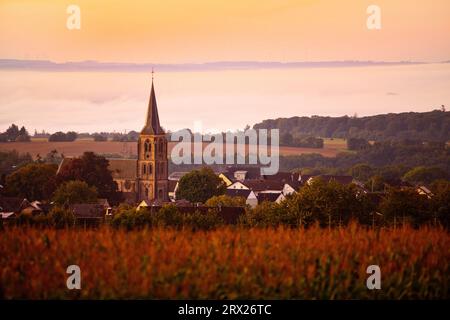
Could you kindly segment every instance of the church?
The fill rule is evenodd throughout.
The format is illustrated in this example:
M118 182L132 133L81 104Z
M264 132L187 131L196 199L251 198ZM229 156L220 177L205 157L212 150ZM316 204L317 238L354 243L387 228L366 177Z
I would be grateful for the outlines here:
M145 124L139 135L137 149L138 159L108 159L110 169L112 176L118 187L118 191L122 192L125 201L131 203L138 203L144 200L148 202L158 202L160 203L169 201L168 192L169 192L168 169L168 143L164 131L160 125L154 85L152 78L152 82ZM64 158L60 165L58 171L72 160L71 158Z
M169 201L168 194L168 164L167 149L168 145L165 133L160 124L153 80L152 78L152 83L147 112L146 121L144 126L140 133L137 147L138 159L109 159L109 165L114 180L118 186L118 190L122 192L126 200L134 202L141 202L142 200L164 202Z

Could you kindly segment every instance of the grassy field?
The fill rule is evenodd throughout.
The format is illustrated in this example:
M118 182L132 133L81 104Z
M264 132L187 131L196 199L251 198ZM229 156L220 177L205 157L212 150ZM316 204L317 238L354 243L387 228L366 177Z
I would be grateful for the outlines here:
M368 230L352 225L346 228L330 230L315 227L307 230L291 229L240 229L222 228L207 232L178 231L167 229L160 229L132 231L116 230L105 227L98 230L70 229L66 230L13 228L0 231L0 298L50 299L173 298L204 298L235 299L239 298L290 299L414 299L449 298L450 244L450 234L443 230L426 228L415 230L408 227L397 229ZM68 290L66 286L66 268L73 263L81 268L81 290ZM366 268L370 265L379 265L381 269L381 290L369 290L366 286L367 275Z
M37 157L37 155L44 156L51 151L55 149L66 156L78 156L87 151L93 151L100 154L118 154L127 157L137 154L137 146L136 142L115 142L111 141L103 142L97 142L88 139L78 140L71 142L49 142L45 139L34 139L30 142L20 142L0 143L0 151L15 150L21 153L30 153L33 157ZM308 153L318 153L328 157L334 157L338 153L346 150L346 142L342 139L325 139L324 143L325 145L323 149L288 147L280 147L280 155L298 155ZM169 145L169 152L175 144L171 142Z

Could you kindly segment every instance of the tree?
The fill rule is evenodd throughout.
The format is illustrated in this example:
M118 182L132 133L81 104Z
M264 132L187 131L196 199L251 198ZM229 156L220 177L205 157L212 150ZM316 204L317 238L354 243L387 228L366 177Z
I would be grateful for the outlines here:
M343 185L333 181L327 183L319 178L301 188L299 192L286 200L286 207L290 215L297 217L298 225L309 225L317 221L323 226L338 226L347 224L352 218L356 219L360 219L363 214L366 213L367 205L366 200L363 196L359 195L354 185Z
M107 136L99 134L94 134L93 137L94 137L94 141L99 142L104 142L108 140Z
M323 148L324 144L324 140L323 139L310 136L306 136L308 137L303 137L294 139L294 141L292 145L297 147L314 148Z
M17 125L13 124L6 130L5 134L7 135L8 142L9 141L15 141L19 134L19 129Z
M367 140L366 140L362 138L349 138L347 141L347 148L350 150L363 150L369 147L370 147L370 145Z
M79 158L72 159L66 166L61 168L57 176L57 181L58 185L64 182L75 180L84 181L90 186L96 187L99 197L108 199L113 204L118 203L121 199L121 194L117 190L117 183L113 180L111 172L108 167L109 163L107 159L92 152L86 152Z
M292 145L293 141L293 136L288 131L281 136L280 143L281 145L290 146Z
M55 178L57 166L53 164L44 164L32 163L20 168L6 177L6 193L12 196L26 198L31 201L34 200L48 200L55 189Z
M265 201L258 205L254 208L247 211L245 215L240 217L240 223L247 226L254 227L276 227L281 225L292 226L298 226L298 219L290 213L290 211L284 210L282 209L286 209L279 204L272 202Z
M29 142L30 140L30 136L24 126L23 125L19 131L19 133L16 138L15 141L20 142Z
M211 197L223 194L225 192L226 188L223 182L209 167L203 167L199 170L194 170L185 175L180 179L179 184L177 191L177 199L185 199L191 202L200 202L204 203Z
M373 174L373 170L369 165L365 164L357 164L352 167L349 171L350 175L354 178L360 181L367 181Z
M8 142L8 135L5 133L0 133L0 142Z
M58 164L62 161L64 157L63 154L59 154L57 150L55 149L53 149L46 155L43 161L47 163L53 163Z
M68 131L66 134L66 138L67 140L65 141L75 141L77 139L78 135L76 132L72 131Z
M49 213L49 218L51 225L55 227L56 228L62 228L69 227L74 225L76 221L76 219L73 213L67 209L64 208L59 206L54 206Z
M447 228L450 228L450 181L441 179L443 180L435 180L430 186L431 191L433 192L433 196L431 198L431 205L434 219L433 224L440 222Z
M53 142L59 142L66 141L66 134L60 131L59 131L49 136L48 141Z
M59 205L67 205L79 203L96 203L98 198L97 188L88 185L85 181L69 181L60 185L56 190L53 197L54 202Z
M223 206L226 207L226 206L233 207L245 207L246 205L246 199L242 197L233 197L225 195L221 195L217 196L214 196L208 199L205 204L206 206L215 207Z
M4 186L5 182L6 176L10 174L19 168L23 166L32 162L33 160L30 154L26 153L27 154L20 154L15 150L9 151L4 152L0 151L0 184Z
M441 169L437 167L426 167L420 166L413 169L407 172L403 177L404 180L413 184L423 184L428 185L434 181L440 179L445 179L448 177L446 172Z
M417 226L430 219L429 203L427 196L418 194L414 188L401 189L390 188L387 193L386 197L382 201L379 206L379 210L384 216L385 221L389 224L393 224L395 226L400 223L402 224L411 223L416 226Z
M365 186L369 191L375 192L380 191L384 191L386 185L386 181L385 180L382 176L378 175L375 175L371 177L370 178L366 183Z
M77 136L78 136L76 132L70 131L66 133L59 131L49 136L48 140L52 142L71 142L76 140Z

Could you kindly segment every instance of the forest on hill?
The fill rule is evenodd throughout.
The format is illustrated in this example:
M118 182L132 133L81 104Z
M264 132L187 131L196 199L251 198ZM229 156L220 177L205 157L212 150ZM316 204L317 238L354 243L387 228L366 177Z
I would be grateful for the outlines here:
M268 119L254 125L253 129L274 129L278 128L281 136L289 134L295 137L309 136L329 138L360 138L377 141L410 139L424 141L450 141L450 112L446 111L444 105L440 110L436 110L429 112L411 112L395 114L385 114L362 117L350 117L348 116L336 117L321 116Z

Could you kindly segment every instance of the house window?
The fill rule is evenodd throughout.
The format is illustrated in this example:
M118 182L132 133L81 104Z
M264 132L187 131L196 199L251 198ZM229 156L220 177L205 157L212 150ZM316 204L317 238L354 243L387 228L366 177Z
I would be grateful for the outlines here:
M147 172L146 168L146 164L143 164L143 168L142 166L143 170L142 168L143 174L146 174L146 170Z
M152 166L151 162L148 166L148 172L151 176L152 172Z

